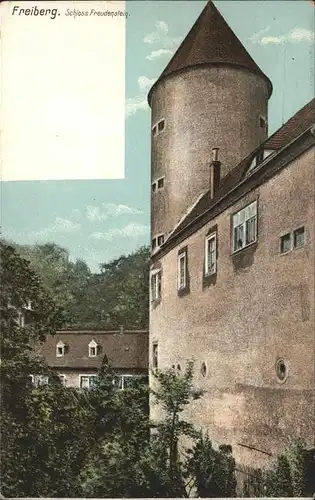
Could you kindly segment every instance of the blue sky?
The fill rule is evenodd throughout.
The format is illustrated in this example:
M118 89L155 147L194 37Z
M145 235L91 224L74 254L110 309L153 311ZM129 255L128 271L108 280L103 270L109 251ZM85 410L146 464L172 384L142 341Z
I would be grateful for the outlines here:
M150 114L146 100L147 91L161 72L205 5L205 1L133 1L127 2L127 9L130 14L126 22L126 117L125 180L79 181L3 182L1 186L1 200L2 210L1 223L3 235L18 243L42 243L53 241L68 249L72 258L83 258L95 272L99 262L105 262L122 254L130 253L141 245L149 243L150 195ZM269 103L269 132L272 133L314 96L314 19L315 9L310 0L272 1L240 1L216 0L215 4L257 63L272 81L274 90Z

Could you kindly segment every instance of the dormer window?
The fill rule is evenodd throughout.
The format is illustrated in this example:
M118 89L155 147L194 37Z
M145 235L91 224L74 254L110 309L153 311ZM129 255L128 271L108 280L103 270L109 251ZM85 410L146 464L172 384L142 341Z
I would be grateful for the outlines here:
M65 354L65 344L61 341L59 341L56 346L56 356L59 357L63 357Z
M264 117L260 115L259 120L260 127L266 129L267 125L267 121Z
M88 346L89 350L89 357L96 357L97 355L97 351L98 345L93 339L89 344Z

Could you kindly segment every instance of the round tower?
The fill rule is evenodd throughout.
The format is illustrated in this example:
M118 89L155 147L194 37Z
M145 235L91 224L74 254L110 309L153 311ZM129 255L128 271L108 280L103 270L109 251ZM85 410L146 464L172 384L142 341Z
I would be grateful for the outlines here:
M152 250L158 249L183 216L202 194L209 189L211 151L214 146L220 150L221 176L225 176L245 157L259 146L267 137L267 114L268 100L272 91L272 84L259 68L227 24L212 2L208 2L195 24L149 93L148 100L152 111L151 168L151 185L152 189L151 212Z

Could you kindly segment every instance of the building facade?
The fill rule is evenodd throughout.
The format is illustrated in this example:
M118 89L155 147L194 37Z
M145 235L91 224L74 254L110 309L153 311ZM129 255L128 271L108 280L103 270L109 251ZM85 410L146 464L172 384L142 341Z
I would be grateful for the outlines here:
M105 361L115 374L115 381L120 389L124 389L134 380L140 378L146 380L148 376L148 331L142 330L121 330L119 331L58 331L54 336L50 336L38 347L38 351L45 359L50 368L58 374L67 387L91 388L95 382L99 370Z
M315 100L307 104L280 129L269 137L267 108L272 86L226 23L212 2L209 2L149 94L152 117L152 185L151 224L152 236L150 308L150 366L163 369L172 367L179 372L184 370L187 360L194 359L196 386L204 391L203 397L189 406L187 417L194 424L208 430L214 442L231 444L238 467L262 467L282 451L291 439L302 437L309 446L314 446L314 390L315 368L314 309L314 144ZM159 407L153 406L150 413L153 418L159 417Z

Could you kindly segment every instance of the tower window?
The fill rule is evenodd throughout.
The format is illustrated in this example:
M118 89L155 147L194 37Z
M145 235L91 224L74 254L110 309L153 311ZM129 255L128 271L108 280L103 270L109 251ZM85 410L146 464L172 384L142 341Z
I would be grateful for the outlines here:
M281 254L283 254L289 252L291 249L291 233L287 233L281 237L280 244L280 250Z
M288 369L286 364L284 360L282 359L278 359L276 362L276 367L275 365L276 373L277 377L279 382L284 382L286 379L288 375Z
M152 365L154 369L157 369L158 367L158 344L156 341L152 346Z
M162 189L164 186L164 177L163 177L159 179L158 180L157 185L158 183L158 189Z
M158 131L159 133L163 131L165 127L165 121L164 119L158 122Z
M293 231L293 240L294 248L298 248L304 245L305 241L305 231L304 226Z
M202 376L205 377L207 373L207 368L205 363L203 362L201 366L201 370L200 371Z
M151 277L151 300L152 302L161 298L161 271L156 271L158 272L154 272Z
M155 181L152 185L152 192L156 192L157 188L157 184Z
M157 244L157 239L155 238L153 239L152 240L151 246L152 250L153 252L156 248Z
M165 121L164 119L160 119L152 128L152 132L153 136L155 136L159 134L164 131L165 127Z
M216 271L216 235L215 233L213 234L208 236L205 241L205 274L207 275L214 274Z
M250 245L251 244L257 241L257 202L255 201L240 211L233 215L233 252L235 252Z
M186 252L178 255L178 290L180 290L186 287L187 282L186 269Z

